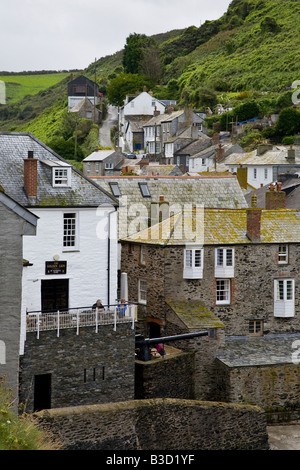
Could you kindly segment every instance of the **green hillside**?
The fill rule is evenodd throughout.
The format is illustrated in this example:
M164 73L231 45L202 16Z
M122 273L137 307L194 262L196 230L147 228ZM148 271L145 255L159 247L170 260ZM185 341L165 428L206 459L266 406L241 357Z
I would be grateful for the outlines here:
M259 105L259 112L263 114L279 112L284 108L291 106L291 99L286 92L293 82L300 79L300 51L298 47L300 2L296 0L233 0L224 15L217 20L207 21L198 28L194 26L185 29L166 32L151 37L151 51L159 57L161 72L159 80L152 82L151 88L156 96L161 99L177 99L179 108L188 104L200 109L209 106L213 110L216 103L229 103L233 107L255 100ZM48 77L39 77L35 86L36 77L27 76L21 86L14 85L15 89L21 87L25 93L25 80L30 84L25 97L19 100L13 94L7 105L0 105L0 130L30 131L47 144L67 140L70 147L74 146L74 132L67 114L67 82L78 75L83 74L92 80L96 80L105 98L109 89L122 72L124 80L124 53L127 44L124 44L124 49L112 55L104 57L91 64L84 70L62 76L58 73L53 75L51 86L45 88ZM82 123L83 146L85 137L92 133L83 153L96 143L96 130ZM7 82L17 83L16 77L9 75L2 78Z

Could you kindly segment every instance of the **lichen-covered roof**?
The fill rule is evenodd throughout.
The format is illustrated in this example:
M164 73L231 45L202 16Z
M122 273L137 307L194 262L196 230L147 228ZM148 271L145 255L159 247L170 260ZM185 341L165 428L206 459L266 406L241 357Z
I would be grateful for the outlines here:
M248 207L244 194L237 180L236 176L229 175L175 176L150 175L148 176L105 176L93 177L92 180L111 193L110 183L114 182L118 183L122 197L126 195L128 204L142 203L143 205L148 206L154 202L159 202L160 196L164 196L164 202L171 204L178 204L182 205L186 203L202 204L206 207L217 208L244 208ZM140 191L139 182L146 182L150 193L150 197L144 198Z
M53 187L52 182L52 170L49 163L67 164L67 162L61 157L31 134L29 133L14 133L0 132L0 182L6 193L20 204L26 207L87 207L91 206L96 207L100 205L118 205L118 201L109 193L85 177L75 167L71 166L71 187ZM33 151L34 158L38 160L37 195L35 199L28 197L24 188L24 159L28 159L28 151Z
M225 327L224 323L219 320L205 305L202 301L198 300L166 300L167 306L168 304L184 324L187 328L193 330L198 329L202 330L214 328L223 328Z
M196 243L206 245L222 245L245 244L252 243L247 234L247 211L243 209L236 210L218 209L203 209L199 208L195 211L179 212L173 216L151 227L132 235L124 240L141 243L165 245L185 245L189 243ZM300 212L296 210L276 209L278 210L261 210L261 243L300 243Z

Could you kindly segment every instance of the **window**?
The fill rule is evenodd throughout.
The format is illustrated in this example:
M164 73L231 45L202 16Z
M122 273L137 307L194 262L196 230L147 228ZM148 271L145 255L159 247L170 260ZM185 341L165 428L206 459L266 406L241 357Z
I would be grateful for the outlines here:
M149 189L147 185L147 183L139 183L140 189L143 196L144 197L151 197Z
M109 182L111 189L111 190L114 196L117 197L121 196L121 193L118 183L114 182L110 183Z
M91 168L91 165L89 161L87 164L87 172L90 172Z
M65 186L63 187L70 186L70 184L71 168L65 168L59 167L61 168L54 168L53 171L53 186Z
M234 277L234 249L230 248L217 248L215 251L215 277Z
M184 249L184 266L183 279L201 279L203 276L203 249Z
M146 249L145 245L141 245L140 248L140 264L145 265L146 263Z
M205 165L206 163L206 158L202 158L202 165Z
M105 163L105 169L113 169L113 164L111 163Z
M294 317L294 279L279 279L274 281L274 317Z
M98 174L99 170L99 162L96 162L95 165L96 171Z
M76 226L77 214L75 213L65 213L64 216L64 223L63 242L63 246L66 247L76 247L77 242L76 231Z
M218 279L216 282L216 304L230 304L230 280L228 279Z
M261 320L253 320L249 321L249 335L252 336L262 336L263 334L263 321Z
M264 178L267 179L268 179L268 170L266 167L264 170Z
M278 254L278 264L287 264L288 262L288 245L279 245Z
M143 280L139 280L138 291L138 299L139 303L146 304L147 300L147 282Z
M257 170L255 167L253 170L253 176L255 180L257 177Z

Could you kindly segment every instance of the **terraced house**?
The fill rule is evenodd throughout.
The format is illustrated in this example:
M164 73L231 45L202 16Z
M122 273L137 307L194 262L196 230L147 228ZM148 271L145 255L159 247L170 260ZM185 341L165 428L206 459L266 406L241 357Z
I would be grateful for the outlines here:
M174 329L171 302L178 301L198 303L198 310L204 308L208 310L224 323L226 336L239 336L300 333L300 309L299 300L300 278L300 219L298 211L281 209L263 210L256 207L239 209L227 209L205 208L202 213L196 214L197 211L187 214L180 212L156 225L126 238L122 240L122 270L128 273L130 299L140 303L140 327L144 334L148 334L152 322L160 324L160 333L167 334ZM278 198L278 191L271 191L269 196Z

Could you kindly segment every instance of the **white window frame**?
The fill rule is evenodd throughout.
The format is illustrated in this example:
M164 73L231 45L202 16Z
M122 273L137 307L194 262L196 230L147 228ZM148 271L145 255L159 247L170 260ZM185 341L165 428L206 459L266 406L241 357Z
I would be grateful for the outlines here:
M91 170L91 163L89 162L87 162L87 172L90 172Z
M146 304L147 302L147 281L140 279L138 282L138 302L141 304Z
M203 264L204 266L203 258L204 252L203 248L185 248L184 251L184 262L183 279L203 279Z
M231 280L226 278L224 279L217 279L216 282L216 305L229 305L231 302ZM218 299L218 292L223 293L224 298L220 299L219 297ZM219 283L223 283L223 289L220 288L220 285L218 286Z
M282 244L283 245L279 245L278 250L278 264L288 264L289 254L288 247L287 243L286 245Z
M105 169L113 169L113 163L105 163Z
M264 170L264 179L268 179L268 170L266 167Z
M71 185L71 167L60 166L59 167L55 167L53 168L52 177L53 179L52 184L53 182L53 187L70 187Z
M72 251L78 249L78 235L79 219L78 212L70 211L63 213L63 251ZM67 218L66 215L72 215L72 217Z
M99 162L96 162L95 165L95 170L97 174L99 171Z
M215 249L215 277L218 278L227 277L229 278L234 277L234 256L235 258L234 248L229 248L219 247ZM229 253L231 253L231 264L229 261Z
M257 179L257 170L255 167L253 170L253 178L256 179Z
M145 265L146 263L146 247L145 245L141 245L140 248L140 264Z
M295 284L294 279L288 278L281 279L274 279L274 317L294 317L295 313Z

